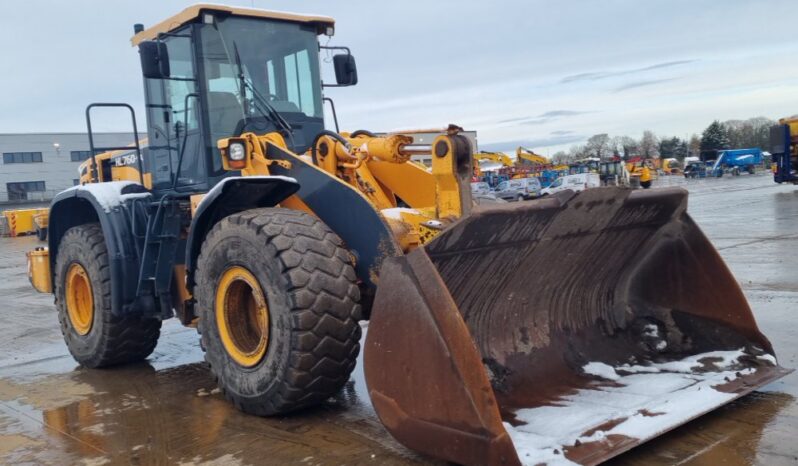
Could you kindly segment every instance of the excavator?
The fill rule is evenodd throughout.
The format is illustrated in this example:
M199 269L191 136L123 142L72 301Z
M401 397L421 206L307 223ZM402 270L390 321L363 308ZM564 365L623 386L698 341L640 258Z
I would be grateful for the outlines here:
M30 281L37 290L53 294L67 349L83 367L97 369L146 359L157 345L162 320L175 317L197 329L205 359L224 396L238 409L257 416L283 415L319 404L342 388L359 359L361 343L366 385L374 410L388 432L405 446L435 458L467 465L597 464L767 384L789 372L777 364L771 344L759 330L741 289L714 247L687 213L687 192L678 188L643 191L602 187L576 194L570 191L532 202L475 206L471 199L472 151L460 128L450 124L430 145L416 146L408 133L341 132L327 129L323 109L325 88L356 85L358 72L350 48L326 45L336 29L333 18L200 3L148 28L136 24L132 41L140 54L147 118L147 148L136 147L121 159L91 157L86 166L89 182L59 193L51 203L47 247L28 252ZM86 111L92 154L113 149L93 146L91 112L99 106L129 111L137 134L134 108L126 104L94 103ZM335 83L322 82L320 54L331 54ZM432 156L430 172L409 161L416 153Z
M505 174L505 178L510 178L514 179L532 176L536 176L541 178L541 182L547 185L551 183L556 176L555 172L558 167L553 171L536 171L533 175L529 171L523 169L525 162L529 162L535 167L539 168L550 165L550 161L546 158L536 154L531 150L520 147L516 149L516 159L514 160L509 156L503 153L481 151L474 154L473 158L474 162L474 172L476 177L481 178L483 171L494 170L502 168L508 169L508 173Z
M544 156L536 154L533 150L520 146L516 150L516 159L520 165L525 162L528 162L534 165L543 166L549 165L551 163L549 159Z
M474 167L475 176L481 176L483 171L489 171L504 167L505 168L514 167L515 163L510 157L503 153L480 151L473 155Z

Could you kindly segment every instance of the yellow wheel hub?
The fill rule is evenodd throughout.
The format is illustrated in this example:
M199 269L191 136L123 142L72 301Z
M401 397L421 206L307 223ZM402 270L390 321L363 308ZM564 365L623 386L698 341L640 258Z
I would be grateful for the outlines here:
M252 273L240 266L234 266L227 269L222 275L218 283L215 298L215 314L217 325L222 343L226 351L235 362L244 367L251 367L259 363L263 358L267 349L269 337L269 312L265 296L258 281Z
M83 266L77 263L73 263L69 267L66 275L65 286L67 313L71 324L75 331L80 335L84 335L88 334L92 327L94 315L94 311L93 294L90 279Z

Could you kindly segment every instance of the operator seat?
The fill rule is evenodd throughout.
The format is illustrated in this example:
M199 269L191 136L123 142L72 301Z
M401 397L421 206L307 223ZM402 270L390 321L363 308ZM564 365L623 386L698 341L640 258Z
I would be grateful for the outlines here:
M239 122L244 118L243 107L234 93L227 92L212 91L208 93L208 108L210 127L211 140L215 143L216 140L238 135L233 134Z

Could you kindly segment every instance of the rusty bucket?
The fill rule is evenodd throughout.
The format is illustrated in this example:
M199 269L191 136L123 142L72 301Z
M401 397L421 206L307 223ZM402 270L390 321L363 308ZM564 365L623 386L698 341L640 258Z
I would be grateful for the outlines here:
M390 433L404 445L432 456L462 464L597 464L785 375L788 371L778 366L768 339L759 331L742 291L713 246L686 212L687 192L678 188L640 191L600 187L576 195L570 192L533 202L506 204L475 210L424 247L384 263L368 329L364 355L366 381L375 410Z

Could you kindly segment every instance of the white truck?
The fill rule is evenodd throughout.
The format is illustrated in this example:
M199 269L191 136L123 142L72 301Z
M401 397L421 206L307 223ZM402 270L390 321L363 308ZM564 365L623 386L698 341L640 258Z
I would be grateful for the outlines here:
M541 196L549 195L566 190L571 190L575 192L580 192L586 189L598 187L601 185L600 176L596 173L582 173L563 176L557 179L548 187L541 190Z

